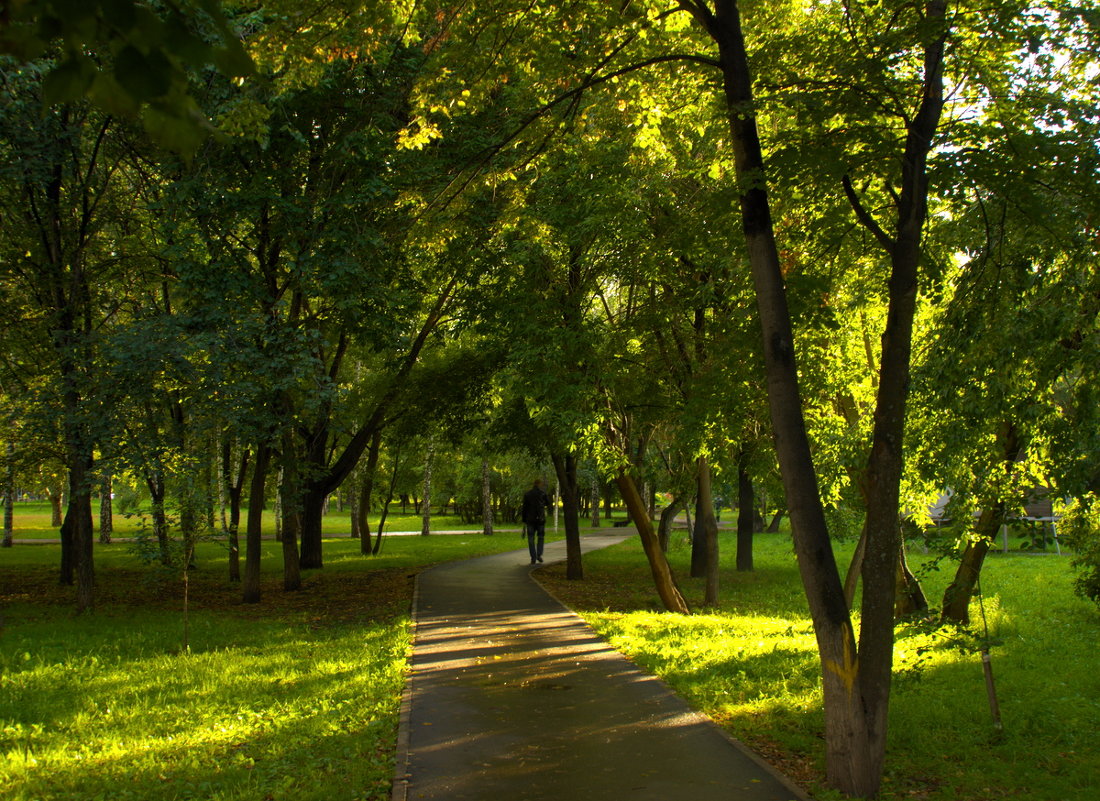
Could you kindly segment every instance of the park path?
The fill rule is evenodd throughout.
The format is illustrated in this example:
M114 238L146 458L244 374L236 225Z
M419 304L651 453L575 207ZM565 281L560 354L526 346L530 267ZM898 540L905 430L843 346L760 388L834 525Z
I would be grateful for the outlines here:
M528 551L523 550L439 566L419 574L415 615L415 644L402 713L393 801L604 801L805 801L806 796L700 714L694 712L660 681L646 674L601 640L581 619L558 603L531 578ZM628 535L622 529L582 537L585 552L620 541ZM546 562L564 559L564 541L547 544Z

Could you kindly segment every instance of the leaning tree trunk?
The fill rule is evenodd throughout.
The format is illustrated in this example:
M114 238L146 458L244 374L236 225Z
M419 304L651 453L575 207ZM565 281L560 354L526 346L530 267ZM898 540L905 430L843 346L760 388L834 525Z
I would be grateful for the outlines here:
M755 499L752 479L748 469L748 461L746 452L742 450L739 454L738 463L738 506L737 531L736 570L749 573L754 569L753 542L755 527Z
M636 526L649 562L657 591L666 609L671 612L686 614L690 613L690 609L676 584L667 560L661 549L643 501L631 476L623 470L615 478L631 518Z
M579 493L576 455L570 451L564 457L559 454L553 454L552 459L558 479L558 487L563 503L567 558L566 559L566 577L570 580L583 580L583 569L579 525Z
M270 446L261 445L256 448L255 462L249 489L249 507L246 526L245 567L242 586L244 603L258 603L261 599L260 576L260 566L262 546L262 524L265 501L266 480L272 454Z
M969 605L978 583L983 563L997 532L1004 523L1007 510L1003 501L989 503L980 516L976 527L975 538L967 544L953 580L944 592L941 620L945 622L969 623ZM1019 431L1013 422L1004 422L998 429L997 440L1002 458L1006 465L1011 465L1016 461L1023 447Z
M657 532L660 545L662 551L667 553L676 516L686 508L687 499L682 494L678 497L674 497L662 512L659 519Z
M483 535L490 536L494 534L494 528L491 483L491 475L489 462L488 458L483 458L482 465L482 491L481 495L482 507Z

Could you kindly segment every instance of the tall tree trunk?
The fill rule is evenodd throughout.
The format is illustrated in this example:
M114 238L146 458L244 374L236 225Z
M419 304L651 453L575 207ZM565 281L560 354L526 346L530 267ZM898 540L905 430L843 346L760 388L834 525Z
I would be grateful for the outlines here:
M663 553L644 504L632 477L623 470L616 477L616 483L627 507L628 512L638 530L651 570L659 597L668 611L686 614L690 613L690 609L676 584L669 565Z
M431 496L432 474L434 451L434 438L429 437L428 448L425 463L423 491L424 495L422 510L422 524L421 535L426 536L430 534L431 516Z
M482 460L482 491L481 495L482 505L482 512L483 534L487 536L492 536L494 532L490 465L487 457Z
M262 548L262 524L265 501L266 481L271 459L272 451L269 445L259 445L256 449L253 470L249 490L249 506L246 527L245 566L242 588L244 603L257 603L261 601L260 568Z
M924 51L924 92L918 112L908 122L900 190L896 195L897 225L895 237L886 236L854 200L860 221L871 229L890 254L889 309L883 340L879 391L869 463L868 545L864 563L864 590L858 651L824 516L803 417L791 323L766 186L766 173L755 115L751 75L737 0L714 0L714 13L701 4L689 7L718 45L736 170L741 186L740 208L761 325L770 410L801 575L809 603L822 664L826 733L826 768L830 784L848 794L869 797L877 793L882 777L893 645L893 605L897 538L898 491L902 462L902 441L921 230L927 213L927 159L943 107L942 69L946 34L926 43ZM942 24L945 14L944 0L930 0L924 9L932 22Z
M311 483L301 492L300 511L297 531L301 538L300 565L301 569L319 569L323 567L323 523L328 492Z
M168 530L168 523L165 505L166 497L165 479L159 467L146 473L146 485L150 495L150 514L154 536L157 543L160 561L162 565L167 566L171 564L171 557Z
M101 544L111 544L113 528L113 478L109 471L103 474L101 482L100 497L100 533L99 540Z
M705 561L705 588L704 607L716 607L719 602L719 561L717 520L714 512L712 482L712 473L707 457L703 456L698 459L699 478L698 483L699 500L697 526L701 520L704 543Z
M591 488L590 503L591 527L596 528L600 527L600 501L601 497L600 488L600 481L598 475L594 475Z
M736 570L748 573L754 569L753 542L755 523L755 501L753 483L748 468L748 455L743 449L738 456L738 506L737 531Z
M695 508L695 516L694 523L689 525L691 533L691 548L690 577L695 578L705 578L707 566L706 535L704 522L705 516L703 509L703 502L698 484L702 479L697 468L696 477Z
M567 452L564 457L560 454L551 454L557 477L558 490L561 496L563 509L567 557L566 562L566 577L570 580L583 580L583 568L579 526L579 493L576 455L572 452Z

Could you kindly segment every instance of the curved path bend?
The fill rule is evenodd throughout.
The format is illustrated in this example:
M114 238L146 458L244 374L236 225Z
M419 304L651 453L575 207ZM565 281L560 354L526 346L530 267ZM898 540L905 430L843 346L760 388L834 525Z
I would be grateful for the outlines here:
M806 801L805 795L705 717L693 711L662 682L646 674L600 639L583 621L544 591L531 577L528 551L523 550L439 566L419 574L412 665L403 703L393 801L600 801ZM629 536L621 530L582 537L584 551L617 543ZM549 562L565 559L564 542L548 543L544 557Z

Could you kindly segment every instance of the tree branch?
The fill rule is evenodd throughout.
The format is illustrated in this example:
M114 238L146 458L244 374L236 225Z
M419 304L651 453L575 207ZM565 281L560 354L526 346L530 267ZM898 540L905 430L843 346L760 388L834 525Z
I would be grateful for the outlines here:
M843 175L842 182L845 194L857 217L864 227L868 229L876 239L888 252L892 251L895 243L878 224L862 204L852 185L849 175Z

